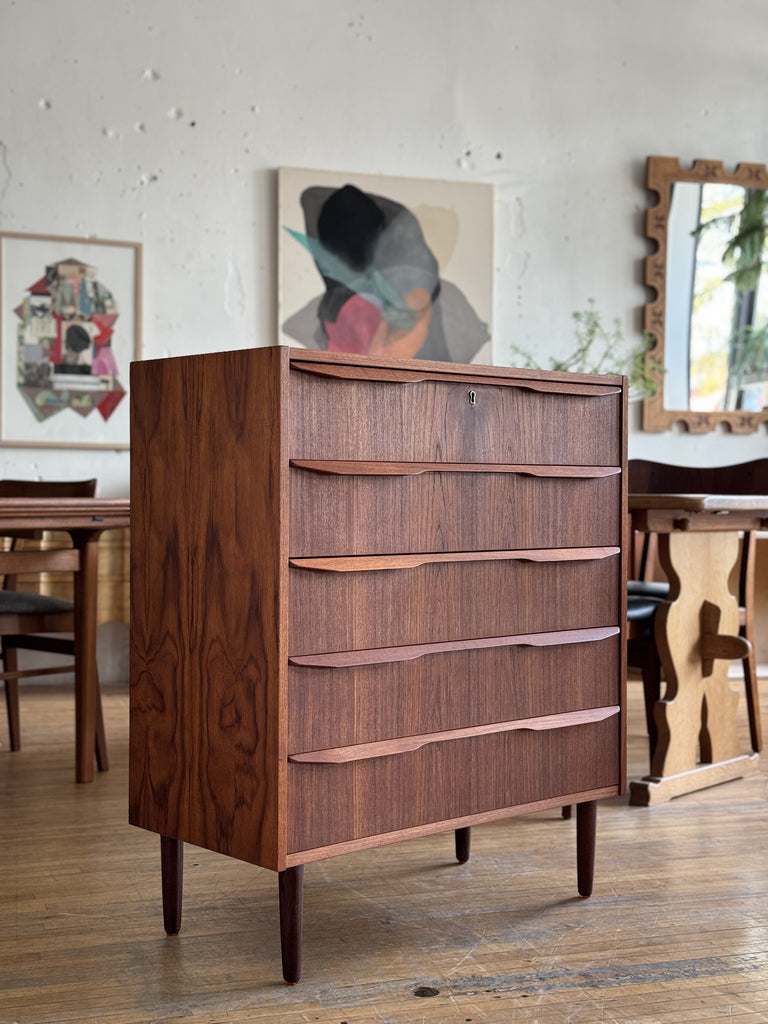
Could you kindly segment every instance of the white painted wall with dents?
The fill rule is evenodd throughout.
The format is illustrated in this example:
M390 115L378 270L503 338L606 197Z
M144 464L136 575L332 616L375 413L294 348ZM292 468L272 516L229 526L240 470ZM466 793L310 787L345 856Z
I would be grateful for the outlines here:
M269 344L276 340L276 167L284 165L494 183L496 195L494 361L507 364L513 342L540 355L566 352L573 341L572 313L592 300L607 322L618 316L626 334L638 336L646 293L642 282L645 157L649 154L764 162L768 161L768 8L763 0L514 0L324 0L202 2L198 0L77 0L0 0L0 230L137 240L144 244L144 355L151 357ZM0 475L98 475L105 496L128 494L129 453L0 449ZM641 433L635 408L629 454L695 464L728 463L767 454L766 432L748 436Z

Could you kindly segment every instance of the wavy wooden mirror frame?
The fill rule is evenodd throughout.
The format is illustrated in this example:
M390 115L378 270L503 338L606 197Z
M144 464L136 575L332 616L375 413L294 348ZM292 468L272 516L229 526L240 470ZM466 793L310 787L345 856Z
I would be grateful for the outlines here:
M682 168L678 158L651 156L647 158L646 187L658 195L658 202L646 211L646 235L658 247L645 258L645 284L655 291L655 295L644 307L644 329L656 338L656 344L646 354L646 366L658 384L657 393L643 400L642 429L656 432L669 430L678 422L694 434L713 431L723 422L733 433L755 433L762 423L768 423L768 409L761 412L735 411L709 412L664 408L663 373L653 369L654 360L665 366L667 229L673 183L681 181L699 183L714 182L740 185L750 188L768 188L768 171L763 164L739 163L733 172L728 172L721 161L696 160L689 169Z

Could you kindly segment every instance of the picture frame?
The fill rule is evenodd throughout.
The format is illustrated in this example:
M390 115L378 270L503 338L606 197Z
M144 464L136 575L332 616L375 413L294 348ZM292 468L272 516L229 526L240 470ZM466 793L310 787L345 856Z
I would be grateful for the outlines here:
M278 174L278 343L366 355L440 360L467 363L492 363L493 261L494 190L492 183L417 178L280 166Z
M141 357L142 245L138 242L0 231L0 445L17 447L129 449L129 363Z

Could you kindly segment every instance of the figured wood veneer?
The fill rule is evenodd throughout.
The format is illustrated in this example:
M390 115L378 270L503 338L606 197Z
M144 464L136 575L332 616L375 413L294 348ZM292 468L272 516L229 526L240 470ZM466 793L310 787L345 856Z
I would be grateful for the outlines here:
M286 550L281 519L282 351L269 349L132 364L131 711L129 794L131 822L154 831L276 869L280 861L281 745L281 673Z

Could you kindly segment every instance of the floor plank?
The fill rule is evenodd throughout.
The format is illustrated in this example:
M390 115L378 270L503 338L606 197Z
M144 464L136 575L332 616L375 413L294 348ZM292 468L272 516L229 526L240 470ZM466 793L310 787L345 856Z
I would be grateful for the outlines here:
M652 808L629 807L626 798L600 803L594 898L584 902L575 896L575 824L550 811L474 829L471 861L460 867L453 859L453 835L433 837L308 865L305 870L304 979L294 988L281 983L275 874L195 848L186 848L183 932L170 940L162 931L158 838L127 824L127 686L106 688L105 711L112 769L87 787L74 784L74 727L71 691L50 681L25 686L22 699L23 750L9 753L4 721L0 727L0 1024L185 1022L189 1024L293 1024L297 1022L364 1024L527 1022L542 1024L720 1024L768 1022L768 770ZM640 686L630 688L629 777L640 777L646 770Z

